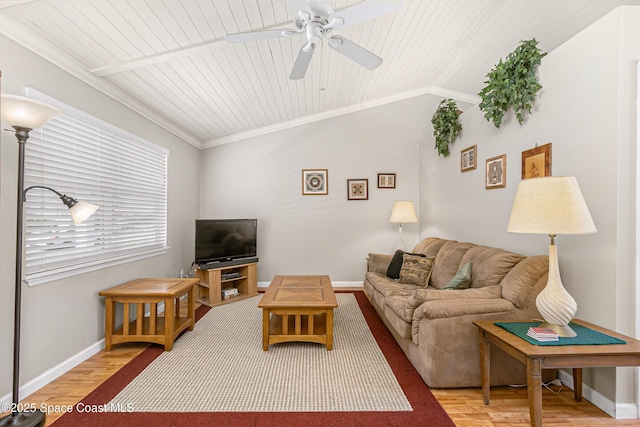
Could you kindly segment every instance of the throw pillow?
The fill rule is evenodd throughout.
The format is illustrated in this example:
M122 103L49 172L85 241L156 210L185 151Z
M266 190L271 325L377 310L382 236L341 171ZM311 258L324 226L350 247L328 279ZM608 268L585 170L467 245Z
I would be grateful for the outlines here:
M469 288L471 281L471 277L472 263L468 262L460 268L456 274L453 278L442 290L465 289Z
M399 280L401 283L418 285L418 286L427 287L429 282L435 258L436 257L429 257L410 254L405 253L403 256L403 261L399 276Z
M403 260L404 251L400 250L397 250L394 255L388 267L386 275L390 278L394 279L398 279Z

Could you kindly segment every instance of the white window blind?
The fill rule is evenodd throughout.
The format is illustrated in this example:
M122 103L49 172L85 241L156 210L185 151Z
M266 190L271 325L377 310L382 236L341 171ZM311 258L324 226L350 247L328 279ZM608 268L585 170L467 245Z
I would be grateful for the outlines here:
M74 225L67 208L53 192L34 188L27 193L25 215L26 281L30 286L112 265L167 252L167 167L168 151L37 91L29 88L26 96L46 102L60 109L62 114L31 132L26 145L25 186L43 185L74 198L101 206L85 223Z

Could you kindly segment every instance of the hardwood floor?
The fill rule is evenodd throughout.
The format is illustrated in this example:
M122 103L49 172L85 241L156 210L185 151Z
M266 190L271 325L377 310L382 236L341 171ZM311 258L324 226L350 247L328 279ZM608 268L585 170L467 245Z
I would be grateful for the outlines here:
M526 387L496 387L491 389L491 405L483 405L481 388L453 389L434 389L431 391L458 427L522 427L530 425L527 392ZM147 348L149 344L125 343L116 346L109 352L101 351L39 390L22 401L39 407L43 404L53 409L57 406L73 406L135 357ZM557 395L543 388L543 425L548 426L586 427L601 426L640 426L640 420L615 420L585 399L581 402L576 402L573 398L573 391L567 387L563 387ZM45 427L51 425L64 412L48 411ZM555 390L559 390L558 386L551 386Z
M461 427L494 427L529 426L528 404L526 388L495 387L491 392L491 406L483 405L481 389L434 389L432 392L456 424ZM146 348L146 344L119 344L110 352L101 351L24 400L39 407L43 403L49 406L61 406L74 405ZM557 396L547 389L543 390L543 424L549 426L640 426L640 420L615 420L587 401L577 402L573 401L573 393L568 387L564 387ZM48 412L46 423L46 427L61 416L62 412Z

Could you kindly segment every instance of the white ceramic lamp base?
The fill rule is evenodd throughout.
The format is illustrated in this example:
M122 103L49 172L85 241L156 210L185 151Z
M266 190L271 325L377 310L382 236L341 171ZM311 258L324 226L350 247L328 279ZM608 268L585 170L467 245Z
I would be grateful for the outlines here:
M559 270L556 245L552 244L549 247L549 272L547 285L536 298L536 305L545 322L539 326L543 327L547 327L557 332L560 337L575 337L577 333L568 325L574 317L577 310L577 303L562 285Z

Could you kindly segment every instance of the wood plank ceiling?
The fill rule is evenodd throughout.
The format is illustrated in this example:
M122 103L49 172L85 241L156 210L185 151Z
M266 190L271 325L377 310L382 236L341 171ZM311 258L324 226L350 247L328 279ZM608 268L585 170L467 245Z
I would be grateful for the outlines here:
M434 108L442 97L454 97L465 107L475 104L487 72L523 40L535 37L544 51L552 50L619 5L640 5L640 0L408 0L399 11L334 31L384 58L383 64L372 72L349 60L324 44L318 46L304 80L287 79L299 48L306 40L302 35L236 44L225 43L224 34L264 29L268 27L293 28L293 15L283 0L18 0L0 2L0 32L109 95L197 147L204 148L238 140L272 130L417 95L432 94ZM336 11L357 4L358 0L325 0ZM427 120L433 112L424 112Z

